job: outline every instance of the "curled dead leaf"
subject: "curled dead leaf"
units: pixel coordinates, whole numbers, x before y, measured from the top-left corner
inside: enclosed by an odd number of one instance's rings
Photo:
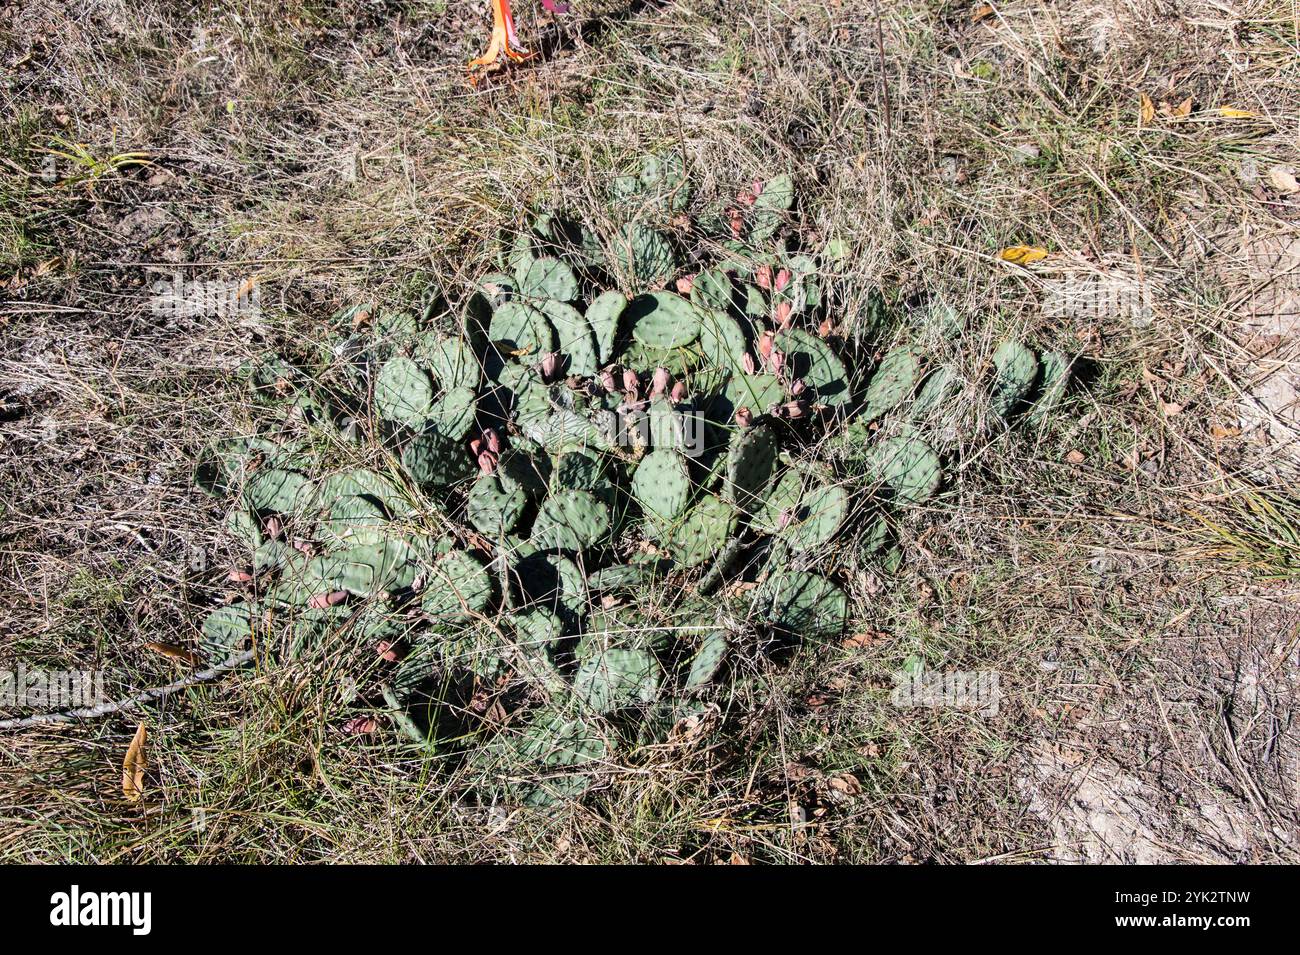
[[[1073,465],[1078,465],[1084,463],[1086,456],[1081,451],[1077,450],[1071,450],[1065,457],[1066,462]]]
[[[1149,124],[1153,121],[1155,113],[1155,108],[1152,99],[1145,93],[1140,93],[1140,124],[1144,126]]]
[[[145,722],[141,722],[124,757],[122,781],[123,794],[128,801],[137,802],[142,798],[144,791],[144,775],[148,765],[146,754],[147,731]]]

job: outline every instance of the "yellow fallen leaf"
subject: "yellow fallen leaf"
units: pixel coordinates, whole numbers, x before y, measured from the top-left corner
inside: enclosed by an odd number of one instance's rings
[[[1154,120],[1155,110],[1154,104],[1150,96],[1145,93],[1140,93],[1140,125],[1148,125]]]
[[[1258,115],[1253,111],[1224,106],[1220,106],[1217,111],[1219,115],[1225,118],[1254,118]]]
[[[1172,115],[1180,117],[1185,117],[1190,115],[1193,103],[1193,98],[1189,96],[1184,100],[1172,109]]]
[[[1047,257],[1048,253],[1044,248],[1026,246],[1013,246],[1002,250],[1000,254],[1001,259],[1019,265],[1027,265]]]
[[[144,791],[144,776],[147,765],[145,749],[147,734],[145,722],[141,722],[124,758],[122,782],[123,794],[128,801],[135,802],[140,800]]]
[[[972,13],[971,22],[978,22],[994,13],[993,7],[986,3],[980,6]]]
[[[1292,170],[1287,166],[1275,165],[1269,169],[1269,180],[1274,189],[1286,195],[1300,191],[1300,183]]]

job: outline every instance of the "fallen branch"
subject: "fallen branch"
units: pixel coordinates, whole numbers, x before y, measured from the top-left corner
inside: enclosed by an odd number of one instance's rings
[[[133,707],[155,701],[184,688],[211,681],[252,660],[255,652],[249,649],[212,668],[194,673],[169,685],[143,690],[122,699],[76,710],[46,713],[0,721],[0,730],[20,729],[40,725],[63,724],[110,715]]]

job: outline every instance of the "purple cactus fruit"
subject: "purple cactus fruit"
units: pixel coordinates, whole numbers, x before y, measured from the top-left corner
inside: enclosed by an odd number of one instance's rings
[[[559,355],[554,352],[548,352],[542,358],[540,364],[540,371],[542,376],[545,381],[552,381],[556,376],[559,370]]]
[[[493,428],[486,428],[483,434],[487,450],[496,455],[500,455],[501,443],[498,435]]]
[[[681,403],[685,401],[687,396],[687,389],[684,381],[678,381],[673,384],[670,396],[671,400],[675,403]]]
[[[790,328],[793,322],[792,306],[790,302],[782,302],[777,305],[774,316],[778,325],[781,330],[786,330]]]
[[[667,369],[659,366],[654,372],[652,378],[650,396],[652,399],[662,395],[669,389],[671,382],[671,375]]]
[[[770,265],[762,265],[757,269],[756,276],[756,283],[759,288],[766,290],[770,289],[772,285],[772,271]]]
[[[752,413],[748,407],[743,406],[736,409],[735,414],[735,420],[739,428],[748,428],[752,423]]]
[[[485,450],[478,454],[477,459],[481,474],[485,476],[493,474],[497,464],[497,456],[491,452]]]
[[[745,352],[742,357],[742,366],[745,372],[749,374],[756,374],[758,370],[757,365],[753,357],[749,352]]]
[[[791,272],[787,269],[780,269],[775,276],[774,289],[778,292],[782,292],[789,284],[792,277]]]

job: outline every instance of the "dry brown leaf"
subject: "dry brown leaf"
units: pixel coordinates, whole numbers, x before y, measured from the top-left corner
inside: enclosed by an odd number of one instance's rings
[[[1140,125],[1148,125],[1153,121],[1155,113],[1155,108],[1152,99],[1145,93],[1140,93]]]
[[[201,662],[201,657],[193,652],[172,644],[160,642],[150,642],[145,644],[145,648],[169,658],[179,660],[193,666]]]
[[[1186,117],[1190,115],[1193,103],[1193,98],[1189,96],[1172,109],[1172,115],[1179,117]]]
[[[1084,463],[1086,457],[1083,453],[1076,449],[1077,450],[1071,450],[1065,457],[1066,462],[1073,465],[1078,465]]]
[[[1269,180],[1274,189],[1285,194],[1290,194],[1300,191],[1300,182],[1290,167],[1279,165],[1275,165],[1269,169]]]
[[[842,645],[844,649],[852,650],[866,648],[882,642],[889,636],[881,631],[864,631],[853,635],[843,640]]]
[[[1166,402],[1161,406],[1166,417],[1170,417],[1174,416],[1182,412],[1183,408],[1182,404],[1170,402]]]
[[[992,5],[986,3],[981,5],[972,12],[971,19],[972,22],[978,22],[994,13]]]
[[[126,753],[123,764],[122,789],[127,801],[138,802],[144,794],[144,777],[147,766],[146,750],[147,732],[145,723],[141,722]]]
[[[842,773],[828,778],[828,785],[833,789],[846,795],[853,796],[861,792],[861,783],[856,777],[848,773]]]
[[[1038,247],[1024,246],[1014,246],[1001,250],[1000,258],[1005,261],[1024,266],[1045,258],[1049,254],[1046,250]]]
[[[1213,425],[1210,430],[1211,436],[1216,439],[1239,436],[1241,433],[1241,429],[1237,427],[1225,427],[1218,425]]]

